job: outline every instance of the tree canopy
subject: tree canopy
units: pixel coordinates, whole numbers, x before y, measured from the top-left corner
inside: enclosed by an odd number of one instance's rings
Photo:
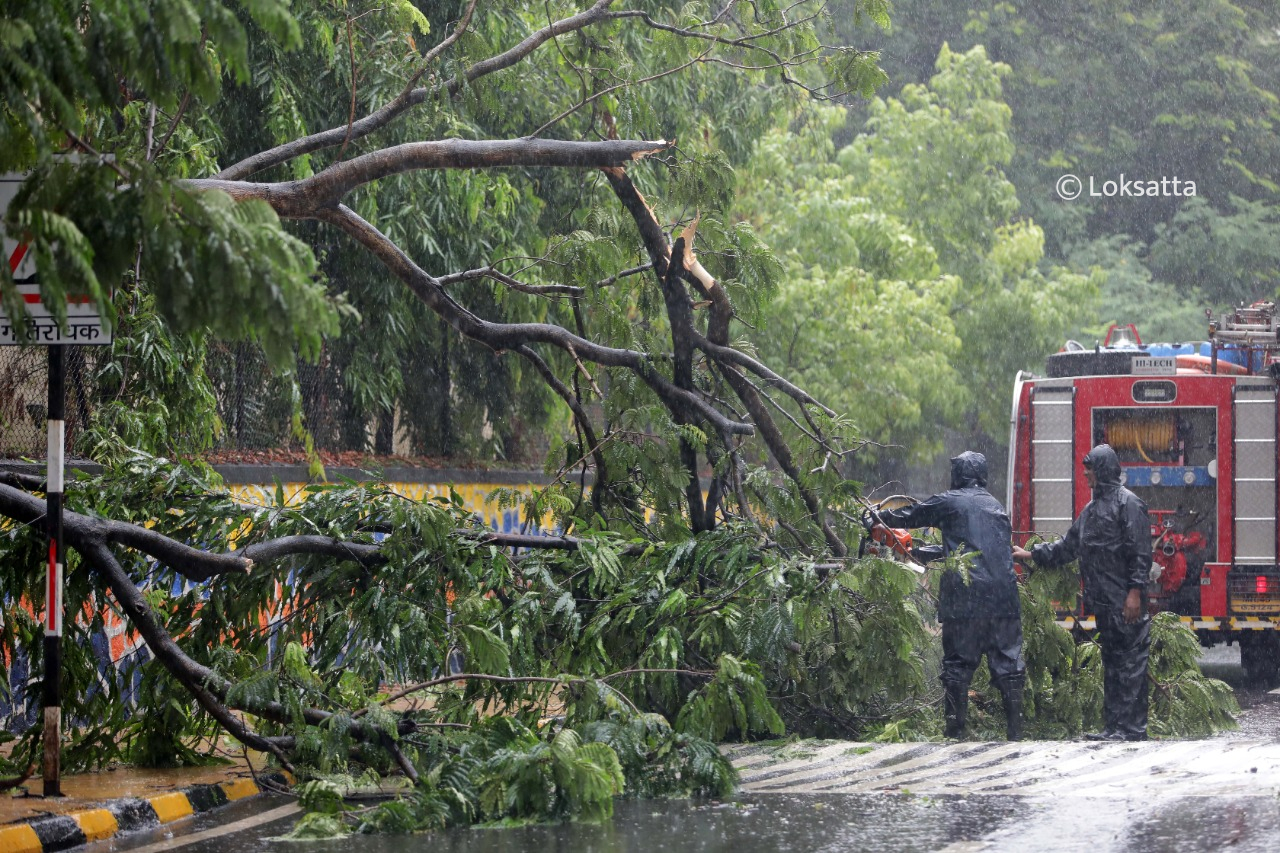
[[[744,206],[760,223],[762,236],[792,264],[773,321],[780,328],[773,338],[775,358],[792,368],[808,388],[841,412],[855,413],[863,437],[903,447],[892,458],[928,462],[943,446],[948,426],[966,445],[996,458],[1007,439],[1007,400],[1012,375],[1035,366],[1026,355],[1055,351],[1065,330],[1085,319],[1098,282],[1044,259],[1044,231],[1032,221],[1017,216],[1019,198],[1005,171],[1013,155],[1009,111],[1000,85],[1009,68],[989,60],[981,46],[960,55],[943,46],[929,84],[905,86],[899,98],[871,99],[866,124],[845,148],[832,152],[834,131],[846,121],[843,111],[808,109],[816,117],[797,132],[777,130],[758,147],[759,174],[752,170]]]
[[[1013,114],[1009,137],[1014,145],[1007,172],[1030,216],[1044,228],[1046,257],[1082,272],[1096,268],[1108,278],[1102,289],[1102,316],[1080,329],[1092,337],[1110,322],[1143,322],[1146,339],[1185,340],[1205,338],[1204,311],[1276,297],[1276,260],[1259,247],[1243,252],[1239,239],[1255,228],[1272,235],[1280,181],[1276,172],[1280,98],[1273,6],[1248,0],[1148,4],[1089,2],[1058,8],[1035,3],[981,2],[961,7],[936,0],[907,0],[895,4],[892,31],[883,35],[841,22],[845,36],[879,48],[892,88],[922,83],[933,73],[933,58],[943,42],[964,50],[980,43],[993,58],[1012,69],[1003,82]],[[1196,183],[1195,197],[1084,197],[1065,202],[1052,191],[1056,180],[1065,173],[1104,180],[1178,178]]]
[[[840,114],[814,105],[870,96],[885,79],[873,52],[833,44],[831,9],[818,2],[635,3],[385,2],[12,3],[3,14],[4,168],[30,173],[4,224],[32,243],[49,307],[76,293],[97,301],[120,333],[99,380],[115,395],[87,435],[105,472],[67,484],[68,605],[84,618],[69,628],[68,669],[81,687],[96,678],[90,636],[109,612],[120,614],[146,645],[128,679],[77,692],[67,713],[81,721],[72,752],[84,760],[194,761],[189,736],[223,731],[310,777],[311,830],[333,834],[344,775],[400,773],[415,786],[403,801],[351,819],[366,829],[408,830],[461,822],[602,816],[621,789],[648,795],[728,790],[733,773],[711,741],[792,732],[897,738],[937,734],[929,686],[931,588],[898,562],[854,556],[863,539],[861,487],[844,476],[850,459],[903,421],[917,456],[937,447],[927,427],[937,411],[958,414],[960,429],[991,438],[1014,355],[988,327],[1017,330],[1024,349],[1066,327],[1089,281],[1042,263],[1044,234],[1017,211],[1001,67],[980,50],[941,53],[932,82],[871,103],[871,121],[841,144]],[[237,502],[202,465],[159,457],[204,447],[224,428],[209,404],[222,377],[282,386],[282,414],[297,435],[324,441],[325,405],[289,395],[300,372],[333,367],[333,398],[368,415],[380,435],[412,408],[414,440],[505,443],[521,418],[551,420],[550,486],[503,498],[528,520],[529,535],[485,531],[456,500],[410,502],[377,485],[315,486],[300,506],[279,491],[265,507]],[[1097,656],[1056,629],[1044,603],[1035,608],[1037,716],[1043,733],[1075,732],[1096,719]],[[4,589],[38,589],[42,478],[8,473],[0,484]],[[2,621],[5,653],[39,664],[38,625],[20,607]],[[1226,724],[1227,700],[1194,680],[1200,715],[1175,722],[1181,732]],[[859,0],[838,10],[885,27],[887,3]],[[257,346],[256,362],[218,356],[227,341]],[[969,360],[964,382],[945,385],[953,358]],[[11,276],[0,275],[6,310],[17,310]]]

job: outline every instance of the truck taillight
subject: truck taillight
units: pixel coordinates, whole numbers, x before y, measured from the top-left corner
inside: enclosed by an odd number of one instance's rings
[[[1266,595],[1268,591],[1267,576],[1255,576],[1255,590],[1258,595]]]

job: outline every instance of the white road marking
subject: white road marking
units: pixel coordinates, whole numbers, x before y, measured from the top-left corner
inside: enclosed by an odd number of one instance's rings
[[[291,803],[238,821],[199,832],[175,837],[141,847],[130,849],[127,853],[159,853],[159,851],[170,851],[202,841],[248,829],[283,818],[302,811],[301,807],[295,803]]]
[[[918,794],[1001,794],[1145,801],[1183,796],[1280,796],[1280,741],[1171,740],[1136,743],[1030,742],[992,744],[988,750],[974,750],[975,743],[925,745],[926,752],[895,763],[893,759],[904,753],[904,745],[860,744],[851,742],[815,744],[810,757],[760,762],[755,754],[750,768],[743,768],[742,791],[752,794],[866,792],[904,787]]]

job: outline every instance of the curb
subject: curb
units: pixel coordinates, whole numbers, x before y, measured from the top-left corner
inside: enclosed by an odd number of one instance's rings
[[[63,814],[43,816],[0,827],[0,853],[48,853],[66,850],[123,833],[154,827],[217,808],[231,802],[260,794],[264,791],[254,779],[239,779],[213,784],[201,784],[177,791],[144,798],[129,798],[110,801],[99,807]],[[263,776],[263,781],[287,788],[292,780],[282,772]]]

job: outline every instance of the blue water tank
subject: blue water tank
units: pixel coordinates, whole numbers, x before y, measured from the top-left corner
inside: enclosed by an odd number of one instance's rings
[[[1187,343],[1154,343],[1144,347],[1150,356],[1169,356],[1201,354],[1206,356],[1210,354],[1210,345],[1206,342],[1191,342]]]
[[[1207,357],[1212,357],[1212,345],[1208,342],[1196,342],[1182,343],[1153,343],[1143,347],[1150,356],[1200,355]],[[1251,372],[1260,374],[1265,372],[1265,355],[1261,350],[1233,348],[1218,349],[1218,358],[1223,361],[1248,368]]]
[[[1218,353],[1218,358],[1248,368],[1251,372],[1260,374],[1265,372],[1265,361],[1266,353],[1259,349],[1219,348]]]

